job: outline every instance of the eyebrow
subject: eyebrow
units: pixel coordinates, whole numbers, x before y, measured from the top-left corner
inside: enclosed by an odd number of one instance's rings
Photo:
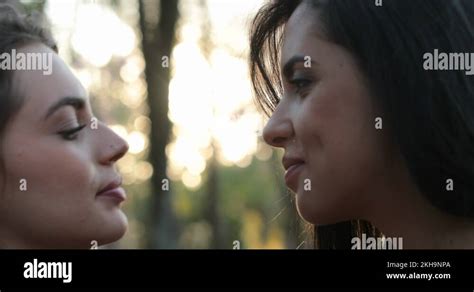
[[[293,71],[293,67],[298,63],[303,63],[307,61],[306,58],[309,56],[297,55],[290,58],[283,67],[283,72],[284,76],[288,76],[287,77],[291,75]],[[311,64],[315,64],[315,62],[313,62],[310,58]]]
[[[85,105],[85,100],[84,98],[76,97],[65,97],[63,98],[62,98],[51,106],[48,110],[44,118],[45,121],[48,117],[49,117],[55,112],[61,108],[67,106],[71,106],[75,109],[77,110],[82,109]]]

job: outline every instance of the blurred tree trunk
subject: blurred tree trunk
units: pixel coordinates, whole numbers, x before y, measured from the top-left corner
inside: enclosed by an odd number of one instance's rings
[[[46,5],[47,0],[38,0],[30,2],[26,2],[22,4],[19,0],[0,0],[0,4],[8,4],[14,7],[20,11],[28,13],[35,11],[40,13],[44,13],[44,9]]]
[[[221,217],[219,211],[219,181],[218,162],[216,158],[217,146],[216,148],[214,138],[212,138],[211,146],[213,154],[208,164],[206,185],[207,195],[205,209],[206,218],[210,225],[212,232],[212,237],[210,247],[214,249],[232,248],[232,243],[230,242],[226,244],[224,241],[224,236],[221,221]],[[198,5],[201,14],[201,21],[200,25],[202,31],[199,43],[202,53],[208,62],[210,62],[210,56],[214,47],[212,36],[212,26],[210,19],[208,8],[206,0],[199,0]]]
[[[171,201],[171,191],[163,187],[166,179],[167,159],[165,150],[170,138],[171,123],[168,117],[168,109],[171,53],[175,42],[175,27],[179,17],[178,8],[178,0],[139,0],[140,27],[142,34],[142,49],[146,64],[145,75],[148,91],[147,101],[149,108],[149,116],[152,122],[150,138],[150,147],[149,158],[154,170],[151,180],[152,190],[147,226],[149,226],[149,235],[147,242],[147,248],[177,248],[177,224]]]
[[[29,2],[25,3],[24,5],[26,9],[27,12],[36,11],[40,13],[44,13],[45,11],[46,4],[47,0],[35,0],[37,1]]]
[[[231,241],[226,246],[223,240],[222,228],[220,220],[221,220],[219,212],[219,202],[218,163],[216,159],[215,155],[213,155],[210,160],[208,167],[207,192],[208,192],[207,197],[206,215],[212,231],[212,240],[210,246],[213,249],[232,248]],[[216,148],[212,145],[213,151],[216,151]]]

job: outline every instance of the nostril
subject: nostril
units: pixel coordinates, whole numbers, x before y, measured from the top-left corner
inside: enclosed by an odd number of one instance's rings
[[[114,151],[114,155],[108,160],[111,162],[115,162],[122,158],[127,153],[129,148],[128,143],[127,144],[124,140],[123,142],[120,146],[120,147],[115,150]],[[111,145],[111,148],[115,149],[116,147],[115,145]]]
[[[281,133],[276,133],[276,131],[270,131],[266,130],[268,131],[264,131],[263,137],[265,142],[269,145],[275,147],[283,147],[284,144],[287,140],[288,139],[286,135],[282,135]]]
[[[272,144],[276,146],[282,146],[287,139],[283,137],[276,137],[272,139]]]

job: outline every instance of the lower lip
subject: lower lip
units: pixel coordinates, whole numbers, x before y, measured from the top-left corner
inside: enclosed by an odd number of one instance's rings
[[[291,165],[293,166],[289,167],[285,174],[285,182],[288,187],[294,191],[296,191],[297,187],[298,179],[299,175],[303,169],[304,163],[298,163],[300,164]]]
[[[113,199],[120,203],[121,202],[123,202],[126,198],[126,194],[124,189],[120,187],[117,188],[113,189],[112,189],[98,194],[97,197],[100,197]]]

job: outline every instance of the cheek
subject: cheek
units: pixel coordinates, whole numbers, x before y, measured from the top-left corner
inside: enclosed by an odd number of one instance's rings
[[[300,138],[308,164],[302,176],[300,189],[297,199],[298,208],[303,218],[312,223],[327,224],[349,219],[360,214],[365,199],[364,195],[371,182],[372,175],[377,171],[376,150],[376,129],[370,122],[372,118],[366,96],[356,90],[331,90],[314,97],[306,103],[298,121],[300,132]],[[308,177],[312,189],[308,192],[308,181],[303,181]]]
[[[93,208],[94,198],[93,178],[94,170],[86,153],[61,141],[51,141],[51,139],[35,139],[34,143],[22,137],[18,138],[12,137],[11,143],[14,147],[7,146],[5,153],[5,163],[8,180],[7,189],[12,215],[15,215],[14,210],[16,209],[16,220],[22,221],[27,226],[34,226],[39,231],[40,225],[33,223],[39,218],[43,219],[41,226],[47,228],[62,228],[61,225],[68,226],[74,225],[84,221],[88,218]]]
[[[46,196],[58,196],[59,200],[66,197],[73,197],[71,193],[88,191],[87,194],[92,190],[91,185],[91,181],[93,177],[93,169],[88,156],[86,152],[69,145],[62,142],[50,143],[37,142],[30,144],[16,144],[19,145],[29,145],[27,146],[18,146],[10,152],[7,165],[9,174],[17,179],[22,178],[26,179],[28,186],[28,190],[34,193],[42,193]]]

